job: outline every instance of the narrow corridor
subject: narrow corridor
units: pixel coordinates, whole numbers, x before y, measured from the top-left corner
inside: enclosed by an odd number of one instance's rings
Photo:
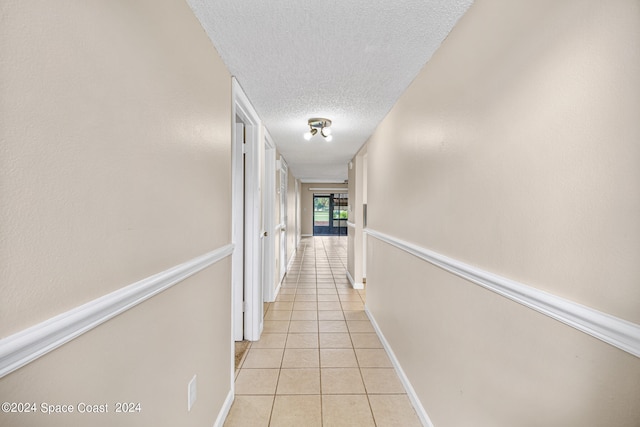
[[[229,427],[288,426],[306,427],[321,426],[397,426],[408,427],[421,425],[382,345],[364,311],[365,291],[353,290],[346,277],[347,237],[314,237],[303,239],[275,303],[269,304],[265,314],[264,330],[261,340],[251,343],[236,373],[236,397],[225,424]]]

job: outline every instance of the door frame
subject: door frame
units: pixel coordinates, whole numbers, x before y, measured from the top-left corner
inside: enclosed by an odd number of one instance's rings
[[[232,115],[233,121],[232,138],[232,242],[236,245],[232,257],[232,331],[235,342],[244,339],[252,341],[258,340],[263,329],[261,229],[261,208],[259,142],[261,123],[260,119],[237,80],[232,78]],[[237,133],[236,119],[241,120],[244,125],[245,140],[243,145]],[[244,250],[238,249],[238,242],[242,243]],[[245,155],[244,168],[241,158]]]
[[[275,226],[276,180],[276,152],[275,145],[269,133],[265,127],[264,132],[264,186],[263,237],[263,299],[266,302],[274,302],[279,289],[275,289]]]
[[[287,252],[288,202],[288,166],[284,158],[281,155],[278,164],[279,173],[280,215],[280,244],[279,246],[280,254],[279,283],[282,283],[286,273],[288,265]]]

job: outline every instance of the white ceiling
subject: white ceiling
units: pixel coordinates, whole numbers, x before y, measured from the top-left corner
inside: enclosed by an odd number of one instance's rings
[[[255,108],[294,175],[304,182],[343,181],[347,179],[347,163],[366,141],[399,97],[436,50],[473,0],[274,0],[187,0],[230,71],[237,79]],[[325,117],[332,120],[333,141],[328,143],[319,134],[308,141],[303,139],[303,133],[308,130],[307,120],[312,117]]]

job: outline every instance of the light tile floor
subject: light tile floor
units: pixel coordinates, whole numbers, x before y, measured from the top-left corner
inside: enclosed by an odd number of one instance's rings
[[[291,426],[302,427],[325,426],[394,426],[409,427],[421,424],[384,349],[364,311],[365,292],[352,289],[346,277],[346,237],[314,237],[303,239],[290,270],[285,279],[276,302],[269,304],[265,313],[264,331],[260,340],[251,344],[236,373],[236,398],[225,423],[226,427]]]

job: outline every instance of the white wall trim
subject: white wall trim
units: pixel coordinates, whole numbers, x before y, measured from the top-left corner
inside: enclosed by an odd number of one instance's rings
[[[234,247],[231,243],[227,245],[110,293],[0,340],[0,378],[1,378],[124,312],[232,254]]]
[[[348,192],[348,188],[346,187],[337,187],[339,188],[331,187],[311,187],[307,189],[310,191],[323,192],[332,193],[347,194]]]
[[[354,279],[348,270],[346,270],[346,274],[349,281],[352,286],[353,289],[358,289],[356,290],[364,289],[364,284],[362,283],[356,283]]]
[[[352,228],[356,228],[356,224],[352,222],[347,221],[347,226]]]
[[[313,234],[302,234],[301,237],[313,237]]]
[[[220,411],[219,412],[213,427],[223,427],[225,421],[227,417],[234,400],[234,391],[230,390]]]
[[[434,427],[434,426],[421,402],[418,397],[408,378],[404,372],[398,360],[374,318],[373,314],[372,314],[365,305],[365,311],[375,331],[378,336],[398,375],[402,384],[405,389],[410,400],[424,427]]]
[[[385,234],[371,229],[365,229],[366,233],[376,238],[467,280],[557,320],[640,358],[640,325],[625,320],[546,292],[494,274]]]
[[[295,258],[296,252],[297,252],[297,248],[295,249],[294,249],[289,260],[288,259],[287,267],[286,271],[289,272],[291,269],[291,267]]]

